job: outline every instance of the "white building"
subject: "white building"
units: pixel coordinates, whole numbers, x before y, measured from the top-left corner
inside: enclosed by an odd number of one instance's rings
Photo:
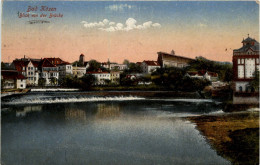
[[[59,69],[56,65],[52,63],[46,58],[44,58],[40,63],[39,65],[40,77],[45,79],[46,81],[45,85],[47,86],[56,85],[57,85],[59,77]]]
[[[146,74],[150,74],[155,71],[156,71],[157,68],[160,68],[160,64],[156,61],[143,61],[141,65],[142,71],[142,72]]]
[[[72,75],[73,73],[73,69],[72,64],[71,64],[67,62],[64,62],[58,65],[59,71],[60,78],[61,77],[65,77],[67,75]]]
[[[95,83],[93,84],[98,85],[107,85],[107,83],[111,81],[111,76],[109,72],[103,72],[100,70],[101,71],[93,72],[87,72],[87,74],[93,75],[95,78]]]
[[[78,78],[83,77],[86,73],[86,67],[83,67],[73,66],[72,69],[73,76]]]

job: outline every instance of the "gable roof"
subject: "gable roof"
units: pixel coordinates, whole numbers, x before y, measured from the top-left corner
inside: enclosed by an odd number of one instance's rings
[[[46,58],[45,58],[42,60],[41,61],[39,64],[40,67],[55,67],[57,66],[53,64]]]
[[[149,66],[160,66],[160,64],[156,61],[145,61],[144,59],[143,63],[147,64]]]
[[[55,65],[62,64],[60,63],[65,62],[59,58],[47,58],[45,59],[50,60],[48,61]]]

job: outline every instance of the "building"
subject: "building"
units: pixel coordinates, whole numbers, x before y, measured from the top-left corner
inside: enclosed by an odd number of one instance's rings
[[[120,82],[120,71],[111,71],[110,74],[111,83],[115,84],[119,84]]]
[[[86,73],[86,67],[82,67],[74,66],[72,68],[73,76],[79,78],[83,77]]]
[[[212,82],[214,82],[218,81],[218,74],[214,72],[204,71],[206,70],[203,70],[199,71],[189,71],[184,75],[192,78],[205,79],[206,79]]]
[[[56,85],[58,84],[59,74],[59,67],[55,65],[55,62],[52,62],[47,59],[49,58],[44,58],[44,59],[40,61],[39,66],[40,78],[46,79],[45,80],[45,85],[47,86]]]
[[[171,54],[163,52],[158,52],[157,55],[158,53],[158,58],[157,60],[161,67],[180,67],[180,68],[188,66],[190,61],[195,60],[187,57],[186,57],[175,55],[175,53],[173,50]]]
[[[160,68],[160,64],[156,61],[143,61],[141,65],[142,71],[142,72],[146,74],[150,74],[156,70],[158,68]]]
[[[18,89],[22,89],[26,88],[26,77],[17,71],[15,70],[2,70],[1,73],[2,84],[1,84],[3,89],[13,89],[17,88]]]
[[[73,68],[71,63],[66,62],[62,62],[62,63],[58,65],[59,71],[59,75],[60,77],[64,77],[68,75],[72,75],[73,73]]]
[[[99,71],[95,72],[88,72],[85,74],[89,74],[94,76],[95,77],[95,81],[94,85],[107,85],[111,80],[111,76],[109,72],[104,72],[100,69]]]
[[[21,58],[23,59],[18,59],[14,60],[12,64],[11,64],[13,68],[17,70],[20,73],[27,78],[26,80],[26,84],[29,86],[37,86],[38,84],[39,76],[39,72],[38,68],[40,61],[40,59],[35,59]]]
[[[255,72],[260,70],[259,69],[259,44],[256,40],[249,37],[249,35],[248,34],[248,38],[242,40],[242,47],[238,49],[234,49],[233,52],[233,70],[234,78],[233,76],[234,90],[233,103],[236,104],[246,104],[259,103],[258,99],[259,99],[258,93],[259,94],[258,90],[254,89],[254,87],[250,86],[250,82],[253,80]]]
[[[122,71],[121,72],[125,70],[126,68],[127,70],[127,65],[125,64],[123,64],[111,63],[109,67],[110,70],[118,71]]]

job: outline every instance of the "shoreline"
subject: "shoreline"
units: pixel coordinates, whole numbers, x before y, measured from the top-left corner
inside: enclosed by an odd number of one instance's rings
[[[258,164],[259,160],[259,111],[244,111],[242,112],[237,112],[229,113],[218,115],[209,115],[199,116],[185,117],[190,121],[195,124],[197,129],[199,130],[203,137],[205,137],[208,142],[214,150],[216,150],[217,154],[223,157],[232,162],[232,164]]]

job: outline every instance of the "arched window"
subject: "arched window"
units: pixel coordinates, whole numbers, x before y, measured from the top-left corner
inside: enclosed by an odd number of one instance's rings
[[[251,92],[255,92],[255,91],[254,87],[251,87]]]
[[[242,92],[242,86],[240,86],[239,89],[240,92]]]
[[[246,92],[249,92],[249,88],[251,87],[247,86],[246,87]]]

